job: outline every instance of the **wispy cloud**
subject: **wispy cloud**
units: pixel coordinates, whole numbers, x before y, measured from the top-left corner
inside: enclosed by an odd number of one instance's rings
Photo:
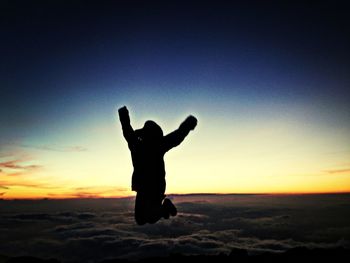
[[[80,187],[66,188],[64,189],[64,193],[60,192],[60,193],[55,192],[47,193],[47,197],[60,199],[63,198],[101,198],[106,197],[110,198],[113,197],[128,196],[130,193],[128,189],[126,188],[115,186],[116,187],[110,186],[88,186],[86,187]]]
[[[331,174],[335,174],[346,173],[350,172],[350,168],[346,168],[342,169],[338,169],[330,170],[326,170],[326,173]]]
[[[128,191],[128,189],[123,187],[105,186],[90,186],[86,187],[77,187],[73,188],[73,190],[78,191],[95,191],[93,192],[100,191],[106,192],[115,191]]]
[[[0,163],[0,167],[4,168],[15,169],[36,169],[42,166],[38,165],[23,165],[19,164],[24,161],[20,160],[12,160],[10,161],[2,162]],[[0,169],[1,172],[3,170],[1,169]]]
[[[72,197],[79,198],[100,198],[101,196],[100,194],[102,193],[95,193],[83,192],[80,192],[72,194]]]
[[[93,186],[91,187],[77,187],[72,189],[72,197],[81,198],[97,198],[106,195],[112,195],[119,196],[121,192],[125,192],[129,190],[127,188],[108,186]]]
[[[6,158],[14,156],[13,155],[13,154],[7,152],[5,153],[1,153],[0,151],[0,158]]]
[[[0,174],[2,174],[12,176],[16,176],[26,174],[37,170],[42,168],[42,166],[41,165],[33,164],[24,164],[22,163],[29,161],[25,158],[21,158],[17,159],[0,162]]]
[[[42,183],[36,183],[25,181],[15,181],[17,182],[3,180],[1,181],[0,182],[0,188],[3,189],[9,189],[12,187],[17,187],[15,186],[24,187],[38,188],[53,189],[57,189],[58,187]]]
[[[88,150],[86,147],[80,146],[55,146],[41,145],[35,146],[37,145],[32,145],[22,144],[21,147],[27,148],[31,148],[33,149],[49,151],[60,152],[84,152]]]

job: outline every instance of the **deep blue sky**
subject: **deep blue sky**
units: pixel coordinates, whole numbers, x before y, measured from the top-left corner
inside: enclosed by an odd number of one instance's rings
[[[48,149],[90,149],[97,145],[108,144],[121,134],[116,134],[116,109],[125,104],[129,107],[135,127],[140,127],[147,118],[155,118],[167,132],[176,127],[188,113],[195,114],[199,119],[197,142],[191,143],[192,148],[202,152],[201,160],[214,160],[208,149],[215,155],[221,151],[231,158],[239,153],[251,158],[268,148],[277,156],[282,152],[308,160],[310,150],[315,158],[309,162],[315,164],[330,160],[327,167],[310,168],[306,173],[349,169],[350,140],[346,134],[350,134],[350,43],[349,10],[344,2],[338,1],[85,1],[1,1],[0,12],[0,142],[1,154],[6,156],[6,151],[15,152],[14,146]],[[115,155],[124,156],[127,152],[117,152],[125,146],[120,139]],[[341,157],[317,156],[328,152],[342,153]],[[282,167],[299,167],[299,160]],[[229,167],[218,162],[214,167]],[[236,163],[236,168],[249,166]],[[103,159],[99,154],[94,159]],[[207,144],[207,150],[200,148]],[[52,163],[59,159],[52,157]],[[235,145],[236,140],[243,145]],[[257,166],[253,161],[250,166]]]
[[[255,100],[267,99],[302,100],[306,103],[321,103],[349,119],[349,109],[346,105],[349,98],[350,40],[348,9],[341,1],[289,1],[281,3],[274,1],[242,1],[238,3],[215,1],[146,1],[53,1],[28,1],[3,1],[1,5],[1,122],[13,134],[15,127],[19,129],[49,121],[54,116],[67,113],[81,102],[91,97],[102,100],[108,98],[128,95],[136,89],[145,94],[163,90],[166,99],[167,90],[172,94],[217,92],[223,94],[227,93]]]

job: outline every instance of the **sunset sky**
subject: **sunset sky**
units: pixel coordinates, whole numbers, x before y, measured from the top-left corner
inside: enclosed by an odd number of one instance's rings
[[[131,188],[132,165],[129,151],[122,135],[116,109],[122,106],[128,106],[133,127],[140,128],[149,119],[156,121],[166,134],[172,131],[191,113],[198,118],[198,126],[180,146],[167,153],[165,158],[167,175],[167,193],[287,193],[350,192],[350,32],[348,11],[339,3],[326,4],[311,1],[306,4],[287,2],[246,1],[242,4],[219,2],[166,2],[127,1],[91,2],[37,1],[22,3],[15,1],[3,1],[0,6],[0,198],[33,198],[112,197],[133,195]]]

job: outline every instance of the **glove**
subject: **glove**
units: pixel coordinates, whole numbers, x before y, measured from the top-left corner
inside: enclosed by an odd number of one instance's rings
[[[194,128],[195,128],[197,124],[197,120],[194,116],[190,115],[190,117],[189,115],[183,123],[183,126],[187,128],[189,130],[194,130]]]
[[[129,114],[128,110],[126,106],[124,106],[118,109],[119,117],[121,121],[128,121],[129,119]]]

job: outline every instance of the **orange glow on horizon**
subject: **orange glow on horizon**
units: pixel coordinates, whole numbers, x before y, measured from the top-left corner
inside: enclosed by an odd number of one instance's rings
[[[295,120],[290,120],[258,121],[250,123],[242,123],[238,126],[217,118],[207,119],[199,117],[199,125],[180,146],[167,153],[165,157],[167,187],[166,194],[208,193],[215,194],[233,193],[248,194],[293,194],[350,193],[350,152],[346,148],[349,142],[347,132],[329,127],[322,129],[301,128]],[[77,198],[116,198],[136,195],[130,189],[132,169],[130,154],[121,132],[119,124],[115,122],[113,126],[93,125],[88,136],[82,136],[81,141],[77,138],[71,139],[71,134],[63,136],[62,140],[68,142],[61,145],[72,145],[55,150],[51,147],[14,147],[7,151],[0,149],[0,199],[40,199],[45,198],[54,199]],[[166,134],[178,127],[176,123],[170,127],[159,121]],[[143,122],[136,118],[133,122],[135,127],[140,127]],[[73,142],[82,145],[77,147]]]

